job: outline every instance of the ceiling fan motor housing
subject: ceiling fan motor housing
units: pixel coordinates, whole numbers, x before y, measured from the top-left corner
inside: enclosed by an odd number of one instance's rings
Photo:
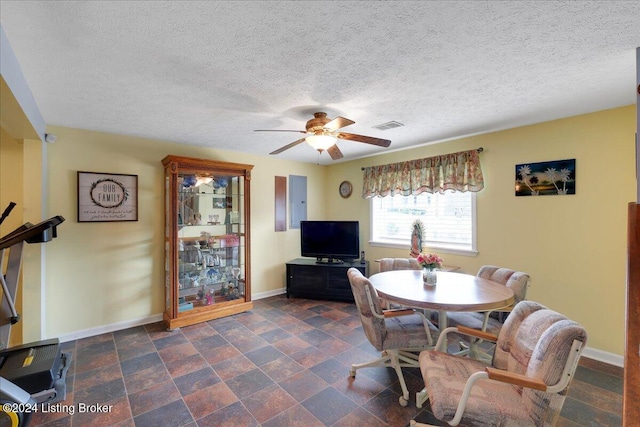
[[[306,128],[307,132],[312,133],[322,133],[324,126],[332,120],[326,117],[327,116],[325,112],[316,112],[313,119],[309,120],[306,124]]]

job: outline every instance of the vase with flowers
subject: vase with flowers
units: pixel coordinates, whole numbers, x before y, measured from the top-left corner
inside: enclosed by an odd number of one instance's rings
[[[434,286],[437,282],[437,277],[436,270],[442,268],[443,264],[443,260],[438,255],[434,254],[425,254],[421,253],[415,258],[422,267],[423,271],[423,280],[424,284],[430,286]]]

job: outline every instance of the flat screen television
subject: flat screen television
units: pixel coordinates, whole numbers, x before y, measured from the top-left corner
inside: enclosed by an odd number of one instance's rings
[[[360,255],[359,238],[359,221],[301,221],[301,255],[304,257],[315,257],[318,262],[332,262],[357,259]]]

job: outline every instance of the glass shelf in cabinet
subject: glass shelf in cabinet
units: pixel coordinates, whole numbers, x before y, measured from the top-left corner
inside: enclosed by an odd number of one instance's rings
[[[229,193],[221,194],[217,193],[199,192],[183,191],[179,191],[177,196],[188,198],[195,196],[209,196],[214,198],[237,197],[241,197],[245,194],[241,193]]]

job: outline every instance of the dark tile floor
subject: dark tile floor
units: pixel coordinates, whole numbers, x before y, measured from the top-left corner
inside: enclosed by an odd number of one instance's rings
[[[65,343],[63,351],[72,353],[73,360],[67,380],[68,390],[66,401],[50,405],[48,413],[38,412],[32,419],[32,426],[230,426],[234,427],[395,426],[406,427],[411,419],[438,423],[426,409],[419,410],[415,405],[415,393],[423,387],[419,369],[405,369],[405,377],[412,397],[408,407],[398,405],[400,387],[394,372],[386,368],[371,368],[360,370],[355,380],[349,377],[350,363],[368,361],[377,355],[366,339],[353,304],[301,299],[286,299],[283,295],[256,301],[252,311],[168,332],[161,323],[152,324]],[[563,409],[558,426],[621,426],[622,390],[622,368],[582,359]]]

